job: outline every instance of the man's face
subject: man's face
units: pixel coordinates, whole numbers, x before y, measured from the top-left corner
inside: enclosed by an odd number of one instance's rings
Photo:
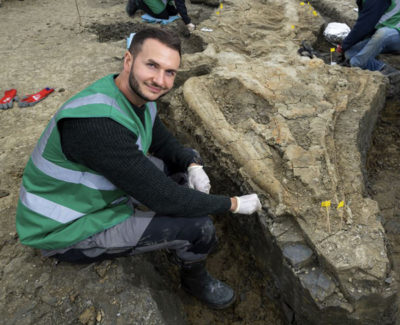
[[[166,94],[173,86],[177,71],[180,64],[180,57],[178,52],[168,47],[164,44],[154,39],[146,39],[143,44],[141,51],[132,58],[129,76],[129,85],[131,93],[138,103],[144,104],[145,102],[157,100],[161,96]]]

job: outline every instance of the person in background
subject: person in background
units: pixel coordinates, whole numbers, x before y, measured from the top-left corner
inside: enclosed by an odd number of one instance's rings
[[[235,293],[231,287],[210,275],[206,269],[205,261],[217,242],[214,225],[209,216],[229,212],[249,215],[261,209],[261,204],[256,193],[238,197],[210,194],[210,181],[203,167],[203,161],[197,152],[190,148],[183,147],[164,125],[157,114],[156,100],[171,91],[181,60],[181,45],[179,37],[165,29],[157,28],[147,28],[136,33],[124,57],[123,69],[119,74],[109,75],[97,81],[67,101],[49,122],[31,156],[24,171],[16,216],[16,228],[22,244],[41,249],[44,256],[53,257],[61,261],[83,263],[168,248],[175,253],[175,258],[181,268],[181,281],[184,289],[214,309],[226,308],[235,301]]]
[[[338,52],[343,53],[352,67],[358,67],[374,71],[379,71],[383,74],[388,76],[391,81],[397,81],[400,77],[400,71],[381,61],[375,58],[381,53],[400,53],[400,0],[357,0],[358,10],[359,8],[358,18],[354,26],[351,31],[338,48]]]
[[[179,14],[182,18],[189,31],[195,30],[195,25],[191,22],[191,18],[188,16],[186,7],[185,0],[128,0],[126,11],[131,18],[139,8],[144,11],[151,16],[155,18],[164,19],[169,19],[169,17],[178,15]]]

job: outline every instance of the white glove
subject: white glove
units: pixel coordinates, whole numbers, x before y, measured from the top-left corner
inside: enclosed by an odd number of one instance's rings
[[[196,28],[196,26],[192,23],[187,24],[186,26],[190,32],[193,32]]]
[[[258,194],[251,194],[242,196],[238,197],[234,197],[237,199],[237,206],[233,213],[236,213],[249,215],[255,212],[256,211],[260,211],[262,207],[259,199],[257,195]]]
[[[188,184],[190,188],[203,192],[208,194],[210,190],[211,187],[209,178],[203,169],[203,166],[197,165],[193,166],[188,167]]]

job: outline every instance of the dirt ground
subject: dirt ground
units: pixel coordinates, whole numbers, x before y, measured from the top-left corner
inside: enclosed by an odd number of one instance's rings
[[[47,122],[62,103],[79,90],[108,73],[119,72],[124,51],[125,39],[130,33],[144,26],[137,17],[133,20],[128,18],[124,11],[125,0],[84,0],[62,2],[55,0],[4,0],[0,9],[0,40],[3,45],[0,49],[0,93],[10,88],[16,88],[20,95],[33,93],[47,86],[54,87],[55,92],[38,105],[23,109],[16,106],[9,110],[0,111],[0,273],[2,298],[8,305],[7,324],[55,324],[81,324],[84,300],[81,307],[66,308],[56,302],[61,296],[70,295],[69,305],[79,300],[74,297],[86,296],[83,292],[68,292],[61,287],[53,287],[52,296],[36,285],[44,277],[60,281],[64,280],[60,268],[56,269],[52,261],[40,259],[37,253],[20,245],[16,237],[14,220],[17,197],[23,169],[35,143]],[[170,266],[162,253],[149,258],[160,262],[156,269],[184,303],[189,324],[263,324],[278,325],[282,324],[281,316],[269,298],[268,281],[257,270],[241,235],[233,233],[224,216],[218,216],[217,228],[220,239],[220,249],[210,258],[208,263],[211,273],[232,285],[236,291],[238,299],[234,306],[224,311],[211,311],[181,290],[175,268]],[[176,28],[183,41],[183,53],[193,53],[205,49],[201,39],[188,35],[182,23],[178,21],[167,28]],[[197,4],[191,7],[193,20],[198,22],[207,18],[215,8]],[[84,269],[90,275],[95,275],[105,264]],[[82,273],[82,267],[66,266],[68,271]],[[7,273],[12,266],[17,271],[13,277]],[[28,279],[36,283],[33,289],[28,283]],[[40,314],[30,314],[33,307]],[[114,295],[112,290],[104,295]],[[104,297],[91,297],[100,300]]]

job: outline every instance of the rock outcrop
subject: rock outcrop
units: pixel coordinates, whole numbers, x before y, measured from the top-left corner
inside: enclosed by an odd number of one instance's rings
[[[219,14],[204,22],[204,27],[211,28],[213,32],[197,32],[208,45],[204,52],[184,56],[184,72],[207,66],[212,70],[205,75],[192,77],[185,82],[172,103],[174,109],[167,115],[185,132],[192,134],[202,148],[202,153],[215,159],[214,167],[225,172],[224,177],[235,181],[239,189],[260,193],[266,206],[258,216],[258,223],[252,224],[246,220],[240,221],[243,231],[251,235],[255,255],[262,266],[272,274],[289,321],[298,324],[393,324],[396,313],[396,288],[385,242],[385,232],[379,220],[378,204],[366,195],[364,174],[366,154],[377,117],[385,102],[386,82],[380,74],[326,64],[321,60],[297,56],[297,49],[301,40],[316,41],[323,22],[310,4],[293,1],[230,1]],[[337,10],[325,2],[322,7],[328,13]]]

